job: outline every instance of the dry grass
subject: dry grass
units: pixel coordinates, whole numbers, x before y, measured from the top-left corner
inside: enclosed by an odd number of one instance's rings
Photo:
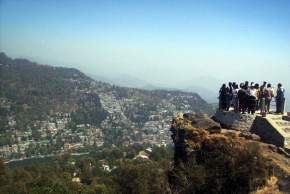
[[[201,145],[207,145],[209,148],[212,144],[216,148],[217,146],[226,144],[233,147],[235,151],[239,152],[244,153],[244,151],[250,151],[251,153],[255,153],[256,148],[262,157],[266,159],[268,164],[274,166],[279,172],[278,174],[273,171],[273,175],[280,177],[280,174],[290,175],[290,170],[289,159],[278,153],[269,148],[267,144],[250,140],[246,140],[239,137],[238,133],[236,133],[229,131],[223,131],[222,133],[218,133],[212,134],[205,130],[199,129],[192,126],[191,121],[179,115],[179,117],[177,117],[173,120],[172,125],[173,128],[182,129],[186,131],[186,142],[189,146],[195,150],[201,149]],[[279,191],[278,183],[278,177],[272,176],[263,187],[259,188],[251,194],[286,194],[286,193]]]
[[[287,193],[280,192],[278,188],[277,181],[278,183],[278,179],[274,176],[272,176],[267,182],[265,186],[259,189],[252,194],[285,194]]]

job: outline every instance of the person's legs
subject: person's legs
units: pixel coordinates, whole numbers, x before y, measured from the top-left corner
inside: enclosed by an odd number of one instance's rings
[[[264,112],[266,112],[265,108],[266,110],[265,105],[265,98],[261,98],[260,101],[260,109],[261,113]]]
[[[242,112],[242,99],[240,98],[239,97],[238,102],[239,106],[238,107],[239,112]]]
[[[285,99],[286,98],[282,99],[281,108],[281,113],[284,114],[285,104]]]
[[[243,99],[242,102],[242,113],[245,114],[247,107],[246,99]]]
[[[231,100],[229,95],[227,98],[227,103],[226,107],[227,105],[226,109],[228,112],[231,106]]]
[[[238,110],[238,100],[239,99],[235,98],[233,100],[234,111],[237,112]]]
[[[250,114],[252,110],[253,106],[253,100],[250,98],[248,98],[248,104],[247,102],[248,106],[247,109],[248,107],[248,114]]]
[[[254,108],[251,112],[253,114],[255,114],[255,110],[256,111]]]
[[[262,113],[263,101],[261,98],[259,101],[259,109]]]
[[[276,113],[280,113],[281,111],[281,104],[282,104],[280,99],[276,99]]]
[[[223,111],[227,109],[227,102],[225,98],[223,98],[222,101],[222,109]]]
[[[256,103],[257,105],[256,100],[257,99],[253,99],[252,102],[251,113],[254,114],[255,114],[256,108]]]
[[[269,113],[270,111],[270,106],[271,100],[270,99],[266,99],[266,112]]]

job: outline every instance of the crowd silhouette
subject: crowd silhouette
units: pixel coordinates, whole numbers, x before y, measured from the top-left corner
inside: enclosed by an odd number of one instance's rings
[[[270,109],[272,100],[274,99],[276,103],[276,114],[283,114],[285,105],[285,90],[280,82],[278,85],[276,91],[273,86],[265,81],[260,85],[257,83],[245,81],[245,82],[239,84],[239,85],[235,82],[229,82],[228,85],[223,84],[219,92],[219,109],[224,111],[228,111],[232,109],[236,112],[253,114],[257,111],[260,111],[261,114],[272,113]]]

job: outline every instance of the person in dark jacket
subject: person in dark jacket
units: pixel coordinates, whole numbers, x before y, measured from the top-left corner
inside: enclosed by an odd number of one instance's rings
[[[278,86],[276,94],[276,113],[281,114],[285,113],[284,112],[285,100],[285,89],[283,88],[281,83],[279,83]]]
[[[228,95],[229,92],[227,86],[226,88],[226,84],[223,84],[219,92],[220,108],[220,110],[227,110],[228,101],[228,97],[229,93]]]
[[[240,90],[238,91],[239,107],[239,112],[243,112],[241,113],[245,114],[247,107],[247,94],[245,85],[242,82],[240,85]]]
[[[235,112],[239,112],[239,101],[238,97],[239,87],[235,82],[233,85],[233,97],[232,102],[234,109]]]
[[[227,92],[228,90],[227,95],[227,105],[226,110],[229,111],[229,109],[232,105],[233,91],[233,86],[231,82],[228,83]]]

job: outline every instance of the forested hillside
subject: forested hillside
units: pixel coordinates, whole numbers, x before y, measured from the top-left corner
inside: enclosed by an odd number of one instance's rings
[[[86,122],[97,125],[107,116],[102,108],[98,95],[84,93],[89,88],[91,79],[76,69],[70,68],[54,67],[46,65],[40,65],[24,59],[17,59],[13,60],[2,53],[0,55],[0,89],[1,122],[0,129],[7,127],[8,117],[9,116],[15,117],[16,124],[16,128],[24,128],[31,126],[31,122],[37,120],[45,120],[50,115],[55,115],[59,113],[67,113],[71,112],[75,113],[75,119],[81,123]],[[86,105],[87,100],[92,103],[90,105]]]
[[[38,64],[24,59],[12,59],[1,52],[0,60],[0,155],[6,158],[24,158],[39,154],[43,155],[59,153],[65,150],[82,151],[93,149],[102,146],[126,146],[132,144],[142,144],[146,143],[152,145],[171,144],[169,129],[172,117],[179,112],[213,113],[213,108],[202,99],[198,94],[178,91],[156,90],[144,90],[117,86],[91,79],[77,69],[51,66]]]

